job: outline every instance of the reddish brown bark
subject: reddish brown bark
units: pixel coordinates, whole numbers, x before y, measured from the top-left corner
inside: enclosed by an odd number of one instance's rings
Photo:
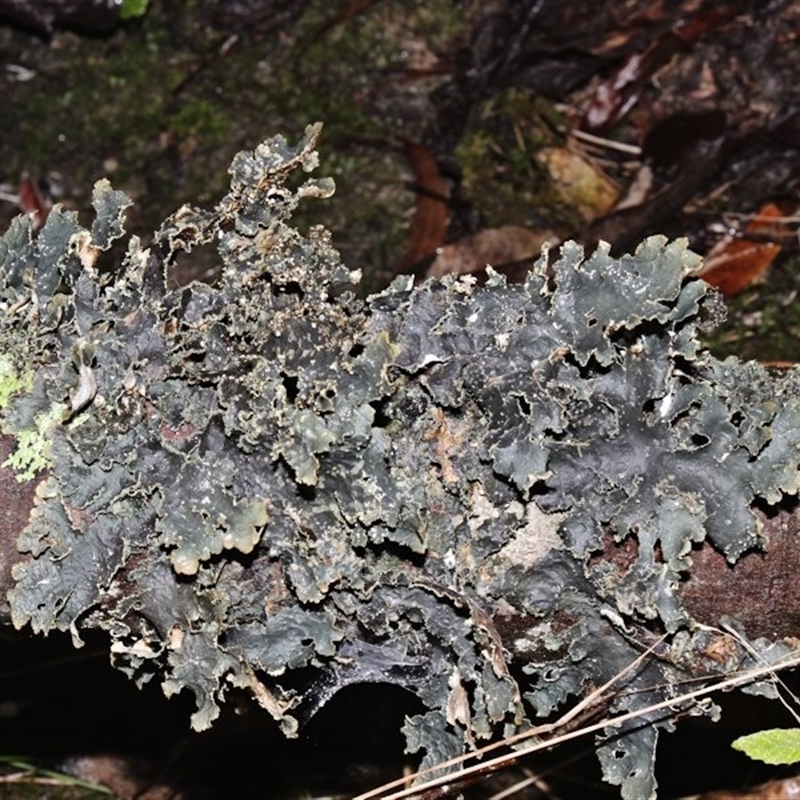
[[[774,639],[800,636],[800,605],[796,588],[800,567],[800,517],[796,503],[790,508],[769,514],[758,511],[768,542],[766,550],[747,553],[732,565],[710,543],[704,543],[693,555],[693,565],[685,583],[680,590],[680,595],[688,610],[699,622],[715,625],[724,614],[733,617],[743,625],[748,636]]]
[[[33,507],[36,488],[41,479],[23,483],[18,482],[13,471],[0,467],[0,622],[8,622],[11,617],[6,599],[7,592],[14,585],[11,573],[12,566],[25,558],[16,548],[17,537],[26,525],[30,511]],[[0,434],[0,463],[4,463],[14,448],[14,439],[10,436]]]

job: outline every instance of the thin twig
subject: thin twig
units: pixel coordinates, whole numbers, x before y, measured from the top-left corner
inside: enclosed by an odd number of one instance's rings
[[[641,155],[641,147],[597,136],[578,129],[573,129],[568,133],[575,138],[582,141],[600,146],[607,149],[611,149],[637,156]]]
[[[406,782],[407,778],[393,782],[358,796],[355,800],[368,800],[379,797],[383,800],[402,800],[456,780],[460,781],[474,774],[500,768],[511,760],[549,748],[588,734],[604,730],[661,710],[672,709],[679,705],[714,693],[746,684],[775,673],[780,670],[800,665],[800,653],[775,664],[752,669],[674,698],[669,698],[641,709],[624,713],[585,727],[579,728],[476,765],[464,768],[458,772],[431,779],[421,784],[386,795],[386,791]],[[470,754],[471,758],[496,747],[514,743],[522,739],[551,732],[562,727],[589,703],[593,701],[660,643],[658,642],[610,681],[591,694],[577,706],[555,722],[535,728]],[[467,757],[459,757],[420,772],[421,775],[464,761]]]
[[[722,633],[726,633],[737,641],[756,661],[768,666],[768,662],[763,657],[744,637],[729,624],[723,623],[723,631],[712,628],[708,629]],[[779,701],[794,718],[800,726],[800,715],[785,698],[781,693],[779,688],[776,688],[776,693]],[[777,686],[782,687],[792,700],[796,706],[800,707],[800,700],[776,674],[773,674],[773,678]]]
[[[637,667],[644,659],[655,651],[666,639],[664,634],[627,666],[554,722],[538,726],[460,756],[455,757],[428,768],[419,771],[412,776],[407,776],[357,796],[354,800],[368,800],[389,789],[406,784],[411,777],[417,778],[474,759],[499,748],[512,745],[539,735],[545,735],[557,728],[562,728],[592,705],[609,689]],[[453,773],[449,778],[460,777],[460,773]],[[476,768],[481,769],[486,764],[479,764]]]

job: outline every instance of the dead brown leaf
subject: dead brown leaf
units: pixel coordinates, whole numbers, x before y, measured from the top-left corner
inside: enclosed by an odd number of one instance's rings
[[[488,264],[493,266],[537,257],[545,241],[555,242],[559,239],[552,230],[535,230],[520,226],[508,225],[497,228],[483,230],[476,234],[462,238],[456,242],[438,248],[436,257],[427,272],[426,277],[441,277],[448,273],[467,274],[483,271]]]
[[[449,214],[448,202],[449,196],[449,186],[439,169],[432,151],[426,146],[406,141],[404,146],[405,152],[414,177],[414,189],[416,193],[416,203],[406,251],[394,271],[399,274],[407,271],[435,252],[445,239]]]
[[[716,287],[725,296],[735,295],[761,278],[783,248],[774,241],[763,241],[764,237],[772,235],[779,239],[785,236],[786,228],[782,221],[785,213],[774,203],[766,203],[750,220],[745,227],[743,236],[739,238],[727,237],[717,244],[707,256],[704,267],[699,273],[704,280]]]

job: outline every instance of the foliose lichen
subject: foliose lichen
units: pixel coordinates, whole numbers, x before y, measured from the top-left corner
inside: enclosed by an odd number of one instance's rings
[[[800,488],[800,378],[795,370],[776,380],[755,364],[716,360],[699,347],[698,329],[715,310],[706,285],[692,275],[699,262],[683,243],[651,237],[631,255],[615,260],[604,245],[589,257],[573,242],[536,262],[524,284],[509,285],[495,273],[483,288],[465,276],[416,285],[404,276],[367,300],[357,296],[359,273],[342,265],[325,229],[300,234],[289,222],[299,200],[330,195],[331,181],[310,179],[298,185],[291,173],[316,167],[317,125],[295,146],[278,136],[233,160],[231,191],[211,211],[185,206],[166,221],[148,248],[133,236],[118,260],[127,198],[102,181],[94,190],[95,221],[87,231],[70,212],[55,208],[37,236],[26,218],[16,220],[0,242],[0,372],[2,427],[24,447],[49,419],[47,449],[8,464],[40,479],[9,598],[14,625],[39,631],[102,628],[109,634],[113,662],[140,683],[159,673],[167,695],[189,689],[197,701],[192,726],[208,728],[230,686],[245,687],[288,733],[344,685],[367,681],[393,682],[414,692],[427,709],[404,726],[409,748],[430,765],[498,735],[515,732],[626,668],[663,628],[672,640],[622,682],[629,690],[611,708],[639,708],[674,695],[676,680],[701,668],[709,674],[747,665],[756,656],[744,646],[723,664],[699,657],[711,633],[694,627],[676,592],[694,543],[709,540],[732,561],[763,540],[752,502],[775,503]],[[660,720],[610,731],[597,742],[604,773],[630,799],[654,794],[653,761]],[[165,272],[198,248],[215,248],[220,267],[219,280],[170,289]],[[608,542],[633,545],[627,567],[602,557]],[[761,644],[762,657],[777,659],[786,648]]]

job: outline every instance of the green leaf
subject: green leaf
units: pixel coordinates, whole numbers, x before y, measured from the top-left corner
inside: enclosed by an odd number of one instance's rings
[[[768,729],[737,738],[732,744],[733,748],[743,752],[752,759],[774,765],[785,764],[792,764],[800,761],[800,728],[792,728],[788,729]]]
[[[143,16],[146,12],[149,0],[122,0],[120,11],[120,15],[121,19],[125,20]]]

